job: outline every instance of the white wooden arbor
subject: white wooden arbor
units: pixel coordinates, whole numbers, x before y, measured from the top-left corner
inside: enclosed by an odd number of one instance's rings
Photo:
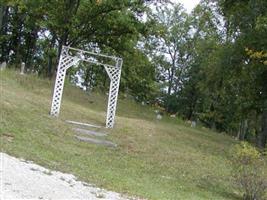
[[[115,115],[120,81],[122,62],[123,62],[121,58],[110,56],[105,55],[97,53],[85,51],[65,46],[63,46],[61,53],[57,71],[57,74],[54,89],[50,115],[57,117],[59,115],[64,85],[65,77],[67,69],[78,64],[81,60],[82,61],[104,66],[105,69],[110,79],[110,83],[108,103],[107,109],[106,124],[106,128],[113,128],[115,119]]]

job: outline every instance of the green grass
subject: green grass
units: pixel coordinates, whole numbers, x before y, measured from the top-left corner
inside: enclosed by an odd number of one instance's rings
[[[194,199],[198,200],[217,199],[240,199],[240,195],[234,188],[230,176],[231,167],[228,159],[231,146],[236,143],[233,139],[225,135],[216,133],[204,128],[191,128],[180,120],[166,117],[161,121],[156,121],[154,112],[151,107],[139,105],[128,99],[119,99],[115,128],[111,130],[108,139],[118,144],[118,148],[108,148],[80,142],[74,139],[74,133],[71,125],[66,124],[65,119],[104,125],[107,96],[95,93],[89,95],[67,83],[64,91],[62,108],[60,117],[57,119],[49,116],[53,84],[51,81],[39,78],[33,75],[26,75],[22,76],[10,69],[0,73],[0,107],[1,111],[0,128],[1,150],[11,155],[31,160],[52,170],[58,170],[74,174],[81,180],[95,184],[100,187],[127,194],[144,198],[161,200],[168,199],[174,200],[179,199]]]

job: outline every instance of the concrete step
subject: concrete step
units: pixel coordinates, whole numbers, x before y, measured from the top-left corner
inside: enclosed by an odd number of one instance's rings
[[[95,136],[103,137],[107,135],[106,133],[103,133],[91,130],[88,130],[80,128],[73,128],[73,129],[76,133],[80,133],[88,135]]]
[[[81,141],[95,144],[100,145],[102,145],[110,147],[117,147],[117,144],[114,143],[106,140],[94,139],[95,138],[84,137],[76,135],[75,134],[75,138]]]
[[[77,125],[90,127],[97,128],[104,128],[102,126],[96,125],[85,123],[78,122],[69,120],[66,120],[66,122],[72,124]]]

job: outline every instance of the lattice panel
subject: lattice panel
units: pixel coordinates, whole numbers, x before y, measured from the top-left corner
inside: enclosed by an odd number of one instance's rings
[[[106,127],[111,129],[114,125],[116,108],[119,89],[120,80],[122,63],[122,59],[110,56],[107,56],[90,52],[86,52],[81,50],[63,46],[58,67],[56,79],[55,83],[53,96],[51,110],[50,114],[54,116],[58,116],[59,115],[62,97],[63,91],[66,72],[67,69],[75,65],[81,60],[88,62],[92,62],[92,63],[100,65],[104,65],[106,71],[110,79],[110,84],[108,104],[106,122]],[[83,56],[84,53],[91,55],[97,55],[115,60],[116,60],[116,65],[114,66],[95,61],[91,61],[88,57]],[[73,50],[77,52],[74,56],[69,55],[69,49]]]
[[[54,116],[58,116],[60,111],[61,101],[63,92],[66,70],[70,67],[77,64],[79,61],[80,60],[76,57],[67,56],[66,49],[62,49],[63,52],[59,62],[57,73],[54,90],[53,96],[51,109],[50,114]]]
[[[110,84],[109,94],[108,105],[106,123],[106,127],[111,128],[114,126],[115,116],[116,109],[117,103],[118,94],[119,90],[120,79],[121,73],[122,60],[120,59],[118,59],[115,68],[105,66],[105,68],[108,74],[111,81]]]

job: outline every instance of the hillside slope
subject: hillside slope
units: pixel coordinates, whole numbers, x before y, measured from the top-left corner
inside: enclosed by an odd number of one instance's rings
[[[150,199],[198,199],[239,199],[238,193],[234,188],[230,178],[231,167],[228,161],[228,150],[235,142],[231,137],[215,133],[203,128],[197,128],[193,129],[177,119],[171,119],[165,116],[162,121],[157,121],[152,108],[139,105],[129,100],[119,99],[115,128],[111,130],[102,130],[110,133],[108,139],[118,144],[118,148],[109,148],[76,141],[72,127],[64,121],[71,120],[104,125],[106,104],[106,96],[98,94],[88,94],[68,84],[64,90],[63,103],[60,117],[57,119],[49,116],[50,104],[53,86],[51,81],[38,78],[33,75],[26,75],[22,76],[10,69],[0,73],[0,99],[1,119],[0,128],[1,150],[11,155],[34,161],[39,164],[48,168],[74,174],[83,180],[111,190]]]

